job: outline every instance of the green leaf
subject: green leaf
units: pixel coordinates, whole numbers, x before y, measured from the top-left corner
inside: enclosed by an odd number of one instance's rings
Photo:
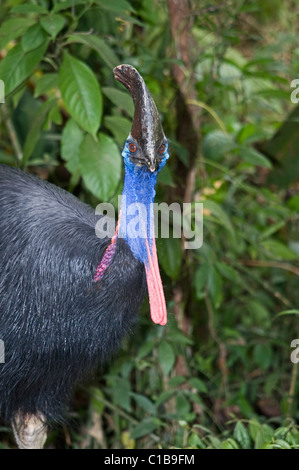
[[[113,49],[109,47],[106,41],[99,37],[94,35],[84,36],[80,35],[73,34],[68,36],[67,40],[67,44],[74,43],[84,44],[97,52],[104,63],[105,62],[108,67],[112,69],[119,64],[120,60],[113,50]],[[126,94],[127,98],[132,102],[131,98]],[[118,92],[124,94],[124,92]]]
[[[102,112],[102,97],[100,88],[96,78],[93,72],[86,64],[75,58],[66,52],[64,52],[64,60],[61,66],[58,77],[59,86],[64,103],[68,111],[80,126],[95,137],[100,124]]]
[[[222,288],[222,281],[220,276],[217,271],[213,265],[209,265],[208,268],[208,275],[207,286],[213,303],[216,308],[219,308],[222,302],[223,297]]]
[[[225,440],[221,443],[221,449],[239,449],[239,445],[238,444],[234,439],[230,438],[229,438]]]
[[[131,122],[127,119],[121,116],[106,116],[104,119],[104,124],[106,128],[110,131],[119,145],[122,146],[129,134],[131,127]]]
[[[204,210],[206,210],[210,211],[217,221],[227,229],[234,238],[235,236],[235,232],[230,220],[230,219],[227,214],[222,208],[220,205],[215,202],[211,200],[204,200],[203,203]],[[205,213],[203,217],[208,217]]]
[[[194,448],[196,449],[201,448],[199,449],[204,449],[207,447],[195,432],[192,432],[190,436],[188,438],[188,447]]]
[[[48,10],[42,6],[33,4],[25,4],[21,5],[18,5],[14,7],[13,7],[11,11],[14,13],[32,13],[47,14],[48,12]]]
[[[290,90],[274,89],[264,89],[266,90],[261,90],[257,92],[256,91],[256,95],[261,95],[265,98],[281,99],[285,100],[289,99],[290,94],[289,91]]]
[[[280,316],[291,314],[299,314],[299,310],[297,309],[288,309],[290,310],[285,310],[280,312],[276,315],[277,317]]]
[[[129,412],[131,411],[130,396],[130,383],[128,379],[124,378],[116,377],[114,380],[112,391],[113,391],[113,397],[114,401],[116,404],[124,409]]]
[[[121,174],[121,166],[122,162],[119,150],[117,146],[111,138],[103,134],[98,134],[98,141],[95,141],[90,135],[86,135],[80,146],[79,159],[82,177],[87,188],[98,198],[103,201],[107,201],[112,197],[116,190],[120,180]]]
[[[269,443],[270,443],[274,434],[274,430],[269,426],[265,424],[263,424],[257,432],[256,435],[254,448],[257,449],[263,449]]]
[[[292,446],[296,446],[297,447],[294,447],[298,449],[299,443],[299,432],[293,429],[290,433],[290,431],[288,431],[286,436],[287,442],[289,442]]]
[[[158,426],[158,424],[156,420],[148,419],[144,419],[144,420],[137,424],[131,433],[131,438],[133,439],[137,439],[147,435],[154,431]]]
[[[292,250],[282,243],[277,240],[271,239],[270,239],[263,241],[261,244],[262,248],[272,257],[276,259],[287,260],[285,261],[298,259],[298,255]]]
[[[265,449],[291,449],[291,448],[290,444],[286,441],[281,439],[277,439],[274,443],[267,444],[265,447]]]
[[[68,9],[71,7],[73,7],[80,4],[85,4],[86,2],[86,0],[62,0],[58,2],[56,2],[52,10],[53,13],[55,13],[62,10]]]
[[[35,24],[35,20],[32,18],[13,18],[6,21],[1,25],[0,30],[0,49],[4,48],[11,40],[16,39],[20,36],[24,34],[31,25]]]
[[[247,430],[241,421],[238,421],[234,429],[233,437],[240,445],[242,449],[247,449],[251,448],[251,442],[249,434]]]
[[[287,222],[287,220],[282,220],[274,224],[269,225],[260,235],[260,238],[261,240],[266,239],[285,226]]]
[[[259,367],[260,367],[264,370],[268,370],[271,364],[272,360],[272,348],[267,344],[256,344],[253,350],[253,355],[254,359]]]
[[[193,344],[193,340],[189,337],[187,335],[183,334],[181,330],[177,328],[175,328],[170,330],[169,332],[169,336],[170,336],[173,343],[183,345],[181,346],[191,345]]]
[[[170,170],[169,166],[165,165],[159,174],[159,183],[165,185],[175,188],[176,186],[176,184],[173,179],[171,170]]]
[[[216,267],[221,276],[235,284],[239,283],[240,281],[240,277],[238,271],[237,271],[232,267],[224,263],[218,262],[216,262]]]
[[[177,386],[184,384],[182,383],[186,383],[186,377],[182,376],[173,376],[175,377],[171,377],[168,382],[169,387],[179,387]]]
[[[3,153],[5,152],[0,151],[0,162],[1,164],[14,165],[16,162],[16,157],[14,155]]]
[[[299,209],[299,194],[297,194],[287,200],[287,206],[292,210],[298,211]]]
[[[21,43],[23,51],[26,52],[33,50],[40,46],[46,41],[47,37],[47,36],[45,32],[38,23],[37,23],[33,25],[26,31],[21,40]]]
[[[65,17],[59,14],[50,14],[50,15],[42,17],[40,21],[40,23],[43,29],[50,35],[52,39],[54,39],[64,26],[66,21]]]
[[[270,314],[265,305],[255,300],[251,299],[247,304],[247,308],[249,312],[249,317],[245,318],[245,323],[267,327],[270,323]]]
[[[39,63],[43,57],[47,48],[47,41],[32,51],[24,52],[20,43],[10,50],[0,64],[0,79],[4,80],[5,86],[6,96],[16,89],[22,82],[30,76],[34,69]]]
[[[186,416],[190,411],[191,405],[188,399],[182,394],[178,394],[176,398],[176,414],[179,415],[181,416],[179,417],[186,417]]]
[[[203,138],[202,145],[202,150],[205,158],[217,161],[221,159],[224,154],[236,148],[237,146],[232,136],[222,131],[218,130],[214,130],[208,134]]]
[[[272,168],[272,165],[270,160],[261,153],[256,150],[252,148],[245,147],[241,147],[239,153],[240,157],[245,161],[256,166],[259,166],[267,168]]]
[[[249,422],[249,432],[250,436],[255,443],[256,437],[258,432],[261,431],[261,424],[255,419],[250,419]]]
[[[157,398],[155,402],[156,406],[157,407],[169,400],[170,400],[175,393],[175,390],[171,389],[173,390],[166,390],[161,393]]]
[[[156,412],[156,408],[152,401],[150,399],[143,395],[132,392],[130,394],[139,406],[145,410],[145,411],[153,414]]]
[[[194,377],[189,380],[189,382],[190,386],[195,388],[201,393],[207,393],[208,391],[206,384],[202,380],[195,377]]]
[[[131,5],[128,1],[124,0],[109,0],[108,2],[105,0],[95,0],[97,4],[101,6],[102,8],[110,11],[114,13],[121,13],[127,11],[134,11],[133,7]]]
[[[199,300],[203,299],[205,296],[205,287],[207,283],[208,277],[208,265],[206,264],[202,264],[196,271],[195,273],[194,280],[196,295]]]
[[[251,417],[254,415],[254,411],[251,405],[247,399],[243,396],[240,396],[236,401],[237,406],[239,406],[241,412],[244,417]]]
[[[44,74],[41,78],[40,77],[35,87],[34,94],[35,99],[41,95],[46,94],[50,91],[58,86],[58,75],[55,73],[46,73],[48,74]]]
[[[159,261],[163,269],[168,276],[172,279],[177,279],[180,273],[181,265],[182,261],[181,240],[177,238],[170,238],[166,239],[162,238],[159,238],[159,242],[157,245]]]
[[[158,353],[159,363],[164,375],[168,375],[171,371],[174,365],[175,361],[175,355],[172,347],[166,340],[162,340],[158,348]]]
[[[46,121],[44,127],[44,129],[50,129],[52,124],[60,125],[63,123],[62,116],[60,112],[60,109],[57,103],[56,103],[54,107],[50,110]]]
[[[253,141],[260,136],[259,132],[256,125],[252,123],[246,123],[248,124],[244,124],[238,133],[236,137],[237,143],[238,141],[241,145],[245,142],[251,142]]]
[[[145,358],[150,352],[151,354],[154,348],[154,341],[149,339],[141,345],[138,350],[136,358],[139,360]]]
[[[24,144],[23,155],[23,160],[22,165],[26,166],[29,158],[33,152],[42,132],[43,125],[46,119],[49,112],[57,103],[57,99],[53,98],[42,104],[36,113],[33,122],[32,122],[27,136]]]
[[[127,114],[131,117],[133,117],[134,113],[134,105],[132,99],[128,93],[121,91],[116,88],[104,87],[102,90],[103,94],[108,97],[111,102],[116,106],[126,111]]]
[[[105,407],[104,401],[105,397],[104,394],[99,388],[95,387],[92,387],[89,389],[91,393],[91,405],[94,410],[100,415],[101,415]]]
[[[84,135],[82,130],[79,126],[73,119],[69,119],[67,123],[64,127],[62,134],[61,147],[61,155],[63,159],[67,162],[66,167],[70,173],[75,175],[80,173],[80,161],[79,157],[80,153],[80,146],[83,140]]]

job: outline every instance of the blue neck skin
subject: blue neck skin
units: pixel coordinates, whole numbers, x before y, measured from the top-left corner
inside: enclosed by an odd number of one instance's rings
[[[151,250],[152,240],[154,236],[154,217],[152,204],[156,193],[155,189],[158,173],[164,166],[169,156],[166,149],[164,157],[161,162],[157,171],[152,172],[144,166],[138,166],[132,163],[129,157],[130,153],[128,146],[126,142],[122,155],[124,159],[125,167],[125,175],[121,207],[121,217],[118,235],[126,240],[135,258],[144,263],[148,263],[148,257],[146,249],[146,241],[147,239]]]

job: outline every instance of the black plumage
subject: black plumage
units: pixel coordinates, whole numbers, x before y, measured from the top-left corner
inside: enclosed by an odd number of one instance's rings
[[[96,216],[93,209],[62,189],[23,172],[3,165],[0,170],[0,336],[5,346],[5,363],[0,365],[0,415],[9,422],[17,412],[22,411],[31,415],[41,411],[48,420],[60,420],[71,396],[74,385],[100,362],[106,359],[119,347],[122,338],[136,320],[136,315],[146,293],[146,284],[143,265],[135,259],[125,241],[118,240],[115,256],[100,283],[92,281],[95,271],[110,240],[98,238],[95,233]]]

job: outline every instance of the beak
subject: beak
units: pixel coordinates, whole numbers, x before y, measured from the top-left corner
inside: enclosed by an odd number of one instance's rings
[[[157,149],[165,137],[160,118],[156,105],[143,79],[136,69],[130,65],[123,64],[114,68],[114,72],[115,78],[127,88],[131,95],[135,106],[135,111],[131,131],[131,135],[142,149],[145,155],[153,155],[149,169],[151,172],[155,172],[156,166],[154,160]]]
[[[149,168],[149,169],[152,173],[156,171],[156,166],[155,162],[151,162],[151,163],[148,168]]]

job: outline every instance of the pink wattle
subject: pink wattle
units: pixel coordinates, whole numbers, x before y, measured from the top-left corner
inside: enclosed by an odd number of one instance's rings
[[[102,259],[100,263],[97,267],[96,272],[94,276],[94,282],[96,282],[100,280],[103,276],[106,270],[109,266],[111,262],[115,252],[116,248],[116,243],[118,236],[118,232],[120,224],[121,216],[121,212],[120,212],[114,236],[112,237],[111,242],[106,249]]]
[[[167,323],[167,312],[166,305],[162,283],[159,270],[155,239],[154,237],[152,240],[152,251],[149,247],[148,239],[145,240],[146,244],[146,248],[148,257],[148,266],[145,262],[145,267],[147,280],[147,284],[149,297],[150,309],[152,321],[157,324],[164,325]]]

